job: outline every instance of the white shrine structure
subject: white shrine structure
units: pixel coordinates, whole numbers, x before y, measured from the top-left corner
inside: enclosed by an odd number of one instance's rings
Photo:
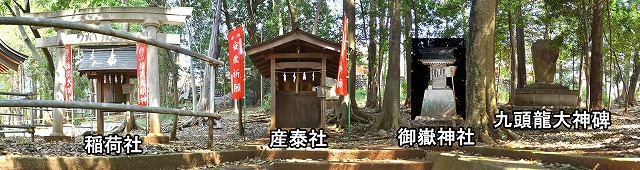
[[[427,50],[422,53],[422,58],[418,59],[421,63],[429,67],[430,85],[425,89],[420,116],[431,118],[447,118],[456,114],[456,110],[455,97],[453,87],[446,86],[447,79],[455,75],[456,66],[451,66],[456,60],[452,52],[457,48],[455,47],[433,47],[425,49]]]

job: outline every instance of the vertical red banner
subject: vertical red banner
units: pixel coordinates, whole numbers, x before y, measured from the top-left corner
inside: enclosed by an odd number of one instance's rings
[[[228,33],[227,38],[228,36],[229,52],[230,73],[231,79],[231,99],[240,99],[244,98],[244,58],[245,54],[244,49],[244,37],[243,26],[239,26],[233,30]]]
[[[73,85],[74,87],[73,80],[73,69],[72,54],[72,50],[70,45],[66,45],[65,48],[65,62],[64,66],[65,72],[65,82],[63,92],[65,101],[73,101]]]
[[[343,18],[342,37],[342,41],[341,46],[339,63],[338,72],[338,76],[336,82],[336,94],[342,95],[344,96],[348,94],[347,83],[347,73],[348,75],[347,64],[348,51],[347,44],[347,36],[348,32],[347,27],[347,19],[345,15]]]
[[[138,90],[137,95],[138,105],[141,106],[147,106],[148,104],[147,78],[147,64],[146,60],[147,56],[146,53],[147,49],[147,45],[142,43],[136,43],[137,73],[137,86]]]

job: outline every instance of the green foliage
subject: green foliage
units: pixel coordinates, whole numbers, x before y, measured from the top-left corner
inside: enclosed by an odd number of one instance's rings
[[[411,92],[408,92],[407,85],[407,81],[405,80],[403,80],[399,83],[401,83],[401,88],[400,99],[402,100],[406,99],[407,95],[407,93],[409,93]]]
[[[356,89],[356,95],[355,93],[356,102],[359,103],[364,103],[366,101],[367,91],[366,89]]]
[[[264,95],[264,98],[262,102],[261,107],[265,112],[269,112],[271,108],[271,95],[272,94],[268,93]]]

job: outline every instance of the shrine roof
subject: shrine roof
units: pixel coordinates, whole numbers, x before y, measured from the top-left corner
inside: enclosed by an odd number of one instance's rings
[[[81,56],[81,62],[78,69],[81,74],[85,74],[89,72],[94,73],[119,73],[126,72],[135,73],[137,69],[136,64],[136,47],[127,45],[103,45],[99,46],[80,46]]]
[[[258,69],[263,76],[269,78],[271,66],[270,63],[271,57],[282,57],[278,61],[282,60],[292,62],[316,62],[322,58],[326,58],[327,60],[326,67],[327,77],[336,78],[337,76],[338,65],[340,50],[340,44],[331,41],[301,30],[297,29],[279,36],[254,45],[246,49],[246,53],[250,58],[252,62]]]
[[[9,71],[10,70],[16,71],[18,70],[18,66],[28,58],[29,57],[15,50],[6,44],[4,41],[0,40],[0,73],[5,73]]]

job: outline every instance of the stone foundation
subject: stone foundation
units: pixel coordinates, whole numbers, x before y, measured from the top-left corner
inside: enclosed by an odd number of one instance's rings
[[[579,106],[579,91],[575,90],[557,89],[516,89],[515,96],[514,104],[518,106]]]

